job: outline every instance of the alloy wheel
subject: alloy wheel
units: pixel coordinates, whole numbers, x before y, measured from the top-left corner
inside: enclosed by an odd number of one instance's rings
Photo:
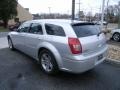
[[[43,53],[41,57],[41,62],[43,69],[47,72],[48,72],[52,71],[53,67],[52,63],[51,62],[51,58],[49,54],[45,53]]]
[[[116,41],[119,41],[120,39],[120,35],[116,33],[116,34],[113,35],[113,39]]]

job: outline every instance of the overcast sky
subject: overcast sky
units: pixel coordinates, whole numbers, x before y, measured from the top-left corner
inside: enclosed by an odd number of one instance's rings
[[[43,13],[49,13],[49,6],[50,8],[51,13],[58,13],[67,14],[71,14],[71,4],[72,0],[18,0],[19,3],[25,8],[29,8],[30,12],[33,14],[40,13],[38,14]],[[102,0],[80,0],[81,4],[81,10],[85,12],[86,13],[90,11],[92,11],[92,13],[98,12],[100,11],[101,3],[102,5]],[[110,0],[109,4],[111,5],[116,4],[117,4],[119,0]],[[77,3],[80,1],[78,0],[76,0],[76,12],[78,11],[78,7],[79,7]]]

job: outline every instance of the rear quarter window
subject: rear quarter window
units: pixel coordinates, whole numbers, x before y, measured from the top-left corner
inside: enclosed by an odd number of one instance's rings
[[[99,26],[95,25],[86,25],[88,24],[84,25],[85,24],[82,25],[78,24],[76,25],[72,25],[72,27],[78,38],[79,37],[85,37],[89,36],[96,35],[100,32],[100,30]]]
[[[45,24],[45,28],[48,35],[63,36],[65,36],[65,33],[62,27],[57,25],[49,24]]]

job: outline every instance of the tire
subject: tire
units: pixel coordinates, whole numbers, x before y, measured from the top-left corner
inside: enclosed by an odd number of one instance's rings
[[[58,67],[56,60],[54,56],[49,50],[45,49],[43,50],[39,53],[39,63],[43,72],[47,73],[49,75],[53,75],[57,74],[59,70]]]
[[[8,43],[9,47],[11,50],[15,50],[14,46],[10,37],[8,37]]]
[[[119,40],[120,42],[120,33],[114,33],[112,37],[113,40],[118,42]]]

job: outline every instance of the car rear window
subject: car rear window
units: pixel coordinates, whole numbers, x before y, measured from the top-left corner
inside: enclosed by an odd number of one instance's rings
[[[72,25],[72,27],[78,38],[79,37],[85,37],[89,36],[96,35],[100,32],[100,30],[99,26],[91,24],[90,25],[88,24],[76,24]]]

